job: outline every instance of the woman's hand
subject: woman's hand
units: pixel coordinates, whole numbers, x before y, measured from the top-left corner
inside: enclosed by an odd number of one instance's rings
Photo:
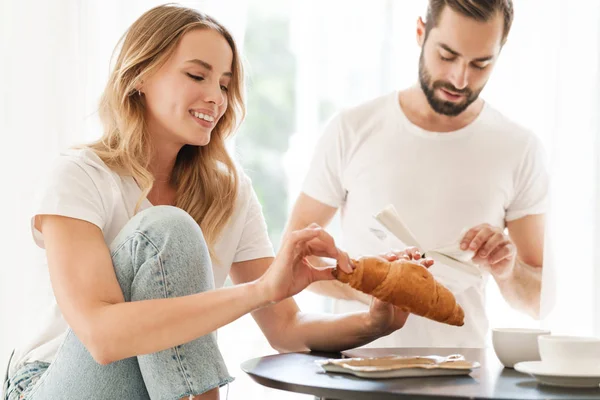
[[[259,280],[265,291],[266,296],[270,302],[277,302],[294,295],[300,292],[313,282],[321,280],[329,280],[334,278],[331,272],[333,268],[316,269],[308,261],[307,256],[317,256],[335,259],[338,267],[348,273],[352,273],[353,267],[347,254],[336,247],[334,240],[325,230],[316,224],[311,224],[306,228],[292,232],[286,237],[274,261],[266,272]]]

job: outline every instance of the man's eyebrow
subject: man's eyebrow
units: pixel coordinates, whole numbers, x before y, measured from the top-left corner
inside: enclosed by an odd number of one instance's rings
[[[438,44],[442,48],[455,56],[462,56],[460,53],[454,50],[447,45],[443,43]],[[479,57],[473,60],[473,61],[478,62],[485,62],[490,60],[494,58],[494,57],[495,56],[491,55],[489,56]]]
[[[447,45],[443,43],[440,43],[439,46],[450,53],[456,56],[461,56],[461,54],[451,48]]]

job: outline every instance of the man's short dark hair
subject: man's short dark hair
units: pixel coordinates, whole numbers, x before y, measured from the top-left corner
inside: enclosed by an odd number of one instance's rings
[[[486,22],[497,16],[499,12],[503,16],[504,22],[504,27],[501,45],[505,43],[512,24],[514,13],[512,0],[429,0],[426,18],[426,38],[430,30],[437,26],[440,17],[445,7],[449,7],[454,11],[478,21]]]

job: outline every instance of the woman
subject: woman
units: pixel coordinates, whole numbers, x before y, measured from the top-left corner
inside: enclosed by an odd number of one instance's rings
[[[342,316],[302,315],[291,297],[316,280],[333,279],[329,270],[314,270],[304,257],[312,255],[334,258],[341,269],[352,271],[346,254],[335,247],[333,239],[317,225],[290,234],[274,259],[262,213],[248,178],[238,169],[226,151],[225,141],[234,131],[244,114],[242,68],[234,40],[224,27],[211,18],[191,9],[171,5],[157,7],[144,14],[128,29],[101,101],[100,114],[105,133],[98,142],[63,153],[50,173],[31,227],[36,244],[45,250],[55,302],[44,328],[30,343],[19,348],[11,359],[6,399],[143,399],[218,398],[218,388],[232,381],[217,346],[215,331],[250,311],[272,346],[280,351],[316,350],[335,351],[362,345],[402,327],[408,315],[390,305],[375,301],[369,312]],[[222,288],[227,274],[235,286]]]

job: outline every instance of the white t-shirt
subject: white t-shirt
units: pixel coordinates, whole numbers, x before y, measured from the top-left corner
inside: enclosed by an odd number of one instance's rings
[[[88,221],[98,226],[104,234],[105,242],[109,245],[125,225],[134,215],[134,210],[142,192],[132,177],[119,175],[108,168],[94,152],[88,149],[66,151],[60,155],[41,188],[36,215],[48,214],[61,215]],[[273,256],[273,248],[269,238],[261,207],[253,189],[250,180],[239,167],[239,190],[234,213],[227,223],[214,247],[216,260],[212,260],[215,288],[222,287],[229,273],[232,263]],[[16,350],[9,369],[11,374],[24,363],[37,360],[51,363],[68,328],[53,295],[49,300],[47,316],[42,320],[31,321],[31,327],[35,333],[31,339]],[[48,288],[51,288],[45,255],[38,271],[40,279],[44,279]],[[32,225],[32,232],[35,243],[43,250],[44,246],[42,234]],[[152,206],[148,201],[144,200],[141,210]]]
[[[486,103],[477,119],[466,127],[455,132],[439,133],[426,131],[408,121],[399,104],[397,91],[340,113],[330,121],[317,147],[303,187],[305,194],[327,205],[341,209],[342,246],[353,257],[383,253],[392,250],[371,232],[370,228],[382,228],[373,216],[389,204],[393,204],[408,227],[425,248],[434,248],[457,242],[465,230],[483,223],[505,228],[505,222],[546,211],[548,180],[541,143],[534,135],[509,120]],[[485,285],[490,276],[485,275],[481,283],[455,295],[465,312],[465,326],[454,327],[411,315],[403,329],[374,342],[369,346],[420,347],[485,347],[488,330],[488,321],[485,310]],[[334,300],[335,312],[363,311],[368,306],[355,301]]]

